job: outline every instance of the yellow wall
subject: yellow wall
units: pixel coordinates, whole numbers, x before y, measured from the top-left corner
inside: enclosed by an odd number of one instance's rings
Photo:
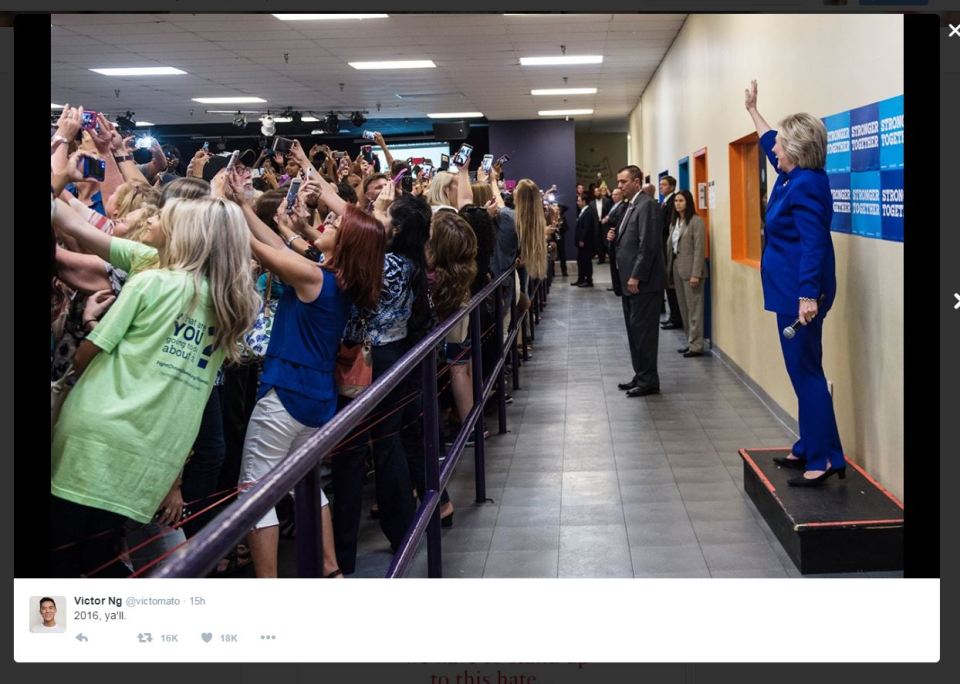
[[[824,116],[903,94],[903,58],[902,17],[893,15],[691,15],[629,118],[629,158],[651,176],[668,167],[676,176],[678,160],[706,146],[710,179],[717,183],[717,205],[711,212],[711,286],[713,309],[713,342],[796,419],[797,403],[783,364],[774,315],[763,310],[759,270],[731,261],[728,144],[755,129],[743,105],[743,92],[753,78],[759,82],[759,110],[771,125],[796,110]],[[824,369],[834,385],[834,399],[841,436],[847,454],[902,500],[903,488],[903,244],[833,233],[837,262],[838,297],[824,327]]]

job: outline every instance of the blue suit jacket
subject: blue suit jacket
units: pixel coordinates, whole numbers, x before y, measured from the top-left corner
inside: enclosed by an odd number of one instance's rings
[[[761,274],[766,310],[787,315],[797,315],[800,297],[817,299],[824,296],[819,308],[822,316],[831,308],[836,294],[835,256],[830,231],[833,210],[828,175],[821,169],[795,168],[788,173],[781,172],[773,151],[777,132],[770,130],[759,139],[761,145],[778,174],[775,185],[767,204],[765,227],[765,242],[761,265]]]

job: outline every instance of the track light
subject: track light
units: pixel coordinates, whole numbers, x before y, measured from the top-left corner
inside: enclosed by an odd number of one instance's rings
[[[136,129],[136,123],[134,117],[135,113],[128,110],[125,114],[117,116],[116,121],[118,128],[122,131],[128,132]]]
[[[233,118],[233,123],[236,127],[240,128],[244,128],[247,124],[247,119],[246,115],[238,111]]]
[[[337,114],[331,111],[323,120],[321,128],[329,134],[336,134],[339,132],[340,124]]]
[[[360,111],[356,111],[351,114],[350,120],[351,124],[355,127],[361,127],[367,120]]]

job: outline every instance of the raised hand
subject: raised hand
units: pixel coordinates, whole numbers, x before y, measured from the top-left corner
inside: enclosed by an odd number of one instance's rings
[[[60,135],[70,141],[76,137],[82,126],[83,107],[73,108],[68,104],[65,104],[57,123],[57,130],[56,135]]]
[[[757,80],[751,80],[751,84],[749,88],[744,90],[745,96],[745,108],[749,111],[757,108]]]

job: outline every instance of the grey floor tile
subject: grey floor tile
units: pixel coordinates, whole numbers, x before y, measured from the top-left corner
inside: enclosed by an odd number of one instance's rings
[[[491,552],[487,557],[483,577],[516,578],[523,578],[527,577],[540,578],[557,577],[559,555],[557,550],[550,551],[505,551]]]
[[[559,525],[561,520],[561,509],[559,501],[555,504],[545,504],[541,506],[500,506],[499,515],[496,519],[496,527],[500,528],[509,527],[531,527],[554,526]]]
[[[630,547],[691,546],[698,545],[698,540],[693,527],[688,520],[677,519],[667,522],[629,522],[627,528]]]
[[[618,478],[621,486],[640,485],[655,485],[670,484],[675,482],[673,471],[669,466],[649,468],[622,469],[618,461]]]
[[[480,527],[470,528],[457,526],[456,521],[454,527],[443,530],[441,536],[441,550],[457,553],[462,552],[486,552],[489,548],[494,531],[494,527]]]
[[[501,505],[508,506],[531,506],[535,507],[554,506],[559,506],[561,501],[561,491],[559,487],[508,487],[504,489]]]
[[[561,472],[563,468],[563,458],[561,455],[545,457],[519,453],[513,457],[510,470],[511,473],[519,471],[534,472],[543,472],[550,471]]]
[[[729,483],[689,483],[683,482],[678,484],[679,490],[684,502],[711,501],[721,501],[742,500],[742,495],[731,480]]]
[[[751,570],[747,569],[735,570],[711,570],[711,576],[715,578],[785,578],[789,576],[783,568],[769,568],[767,569]]]
[[[657,485],[629,484],[620,486],[620,496],[623,504],[636,503],[649,503],[682,502],[681,493],[676,483],[655,484]]]
[[[755,510],[743,501],[731,499],[727,501],[689,501],[683,502],[690,518],[694,523],[701,522],[732,520],[754,520],[756,515]]]
[[[463,502],[459,504],[455,503],[454,518],[455,529],[481,528],[487,527],[492,528],[496,524],[500,507],[492,504],[480,504]]]
[[[562,527],[582,525],[590,526],[599,525],[623,524],[624,520],[623,507],[618,503],[588,504],[568,504],[564,503],[561,508],[560,515],[560,523]]]
[[[699,544],[753,544],[768,543],[761,529],[753,519],[736,519],[734,520],[717,520],[711,521],[697,520],[693,524]]]
[[[559,524],[546,526],[529,527],[507,527],[499,526],[495,528],[490,547],[491,552],[498,551],[533,551],[554,550],[559,547]]]
[[[635,577],[654,576],[699,577],[709,576],[707,565],[698,545],[686,546],[656,547],[651,546],[637,547],[630,547]]]
[[[624,503],[623,508],[624,517],[628,526],[639,524],[661,522],[673,522],[686,520],[686,509],[680,498],[670,501],[662,502]]]
[[[623,523],[618,524],[604,525],[584,525],[560,526],[560,550],[565,551],[583,551],[599,548],[622,548],[626,550],[628,543],[627,531]]]
[[[629,548],[625,546],[616,548],[600,548],[584,550],[566,550],[561,548],[559,555],[559,577],[579,578],[628,578],[634,576],[630,557]]]
[[[753,543],[751,544],[700,544],[710,572],[717,571],[784,569],[770,545],[765,543]]]
[[[721,465],[706,465],[702,467],[673,467],[672,471],[678,484],[683,483],[729,483],[731,478],[729,472]]]
[[[519,470],[510,472],[506,484],[512,487],[560,487],[562,483],[562,479],[563,475],[562,471],[525,471]]]

